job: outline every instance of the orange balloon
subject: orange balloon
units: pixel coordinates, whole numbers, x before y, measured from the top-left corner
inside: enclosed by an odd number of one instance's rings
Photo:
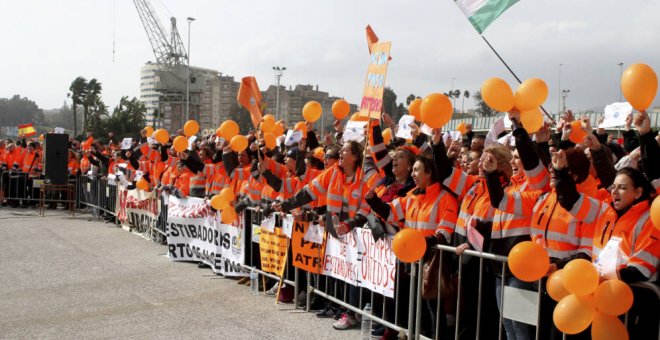
[[[277,137],[278,137],[284,134],[284,129],[285,131],[284,125],[282,121],[278,121],[277,123],[276,121],[275,127],[273,131],[273,134]]]
[[[43,135],[42,133],[39,137],[39,140],[42,141],[45,139],[44,133]]]
[[[417,230],[409,228],[404,228],[395,235],[392,242],[392,249],[398,259],[403,262],[412,263],[417,261],[422,258],[426,250],[426,242],[424,236]]]
[[[240,130],[238,125],[235,121],[231,120],[227,120],[222,123],[219,128],[220,135],[219,136],[225,139],[230,141],[232,138],[238,134]]]
[[[188,147],[188,140],[186,137],[182,136],[178,136],[174,139],[173,144],[173,146],[174,150],[178,152],[182,152],[186,150]]]
[[[548,279],[546,285],[546,289],[550,297],[554,300],[558,302],[565,297],[571,294],[563,285],[561,278],[563,270],[564,269],[560,269],[551,274]]]
[[[594,297],[595,305],[599,312],[609,315],[614,316],[622,315],[632,307],[633,301],[633,293],[630,287],[622,281],[615,279],[610,279],[600,284],[596,289],[594,293]]]
[[[448,97],[442,94],[437,93],[433,93],[424,98],[420,107],[420,112],[422,121],[432,128],[440,128],[446,124],[451,118],[453,111],[451,103]]]
[[[544,122],[543,118],[543,114],[539,108],[533,108],[535,109],[528,110],[521,112],[520,117],[521,123],[527,132],[531,134],[536,132],[542,127]]]
[[[567,290],[573,294],[582,296],[592,294],[598,286],[599,280],[599,275],[597,270],[591,262],[584,259],[574,259],[564,266],[561,278],[564,286]]]
[[[360,116],[360,114],[361,113],[357,112],[353,114],[349,120],[352,121],[365,121],[365,122],[369,121],[369,117],[364,116]]]
[[[638,111],[645,111],[652,103],[655,97],[658,87],[658,82],[657,75],[651,67],[645,64],[632,64],[623,73],[621,81],[621,86],[622,92],[627,101]]]
[[[266,147],[270,150],[274,149],[277,145],[276,142],[276,138],[274,134],[269,132],[266,133],[265,132],[263,137]]]
[[[350,104],[345,100],[341,99],[335,101],[332,106],[332,111],[335,118],[339,120],[344,119],[350,112]]]
[[[422,121],[420,110],[420,108],[422,103],[422,99],[420,98],[416,98],[410,103],[408,108],[409,114],[415,117],[415,121]]]
[[[304,105],[302,113],[304,119],[308,122],[314,122],[318,120],[321,116],[322,112],[322,107],[320,103],[316,101],[309,101]]]
[[[149,126],[146,126],[144,129],[146,133],[147,138],[148,137],[151,137],[154,132],[154,131],[153,127]]]
[[[153,134],[153,138],[161,144],[167,144],[167,143],[169,140],[169,134],[167,131],[167,130],[160,128],[162,129],[157,129]]]
[[[215,195],[211,198],[210,202],[211,206],[216,210],[221,210],[229,206],[229,202],[227,202],[219,195]]]
[[[529,110],[541,106],[546,100],[548,93],[548,88],[545,82],[539,78],[531,78],[522,82],[517,89],[514,96],[514,106],[521,111]]]
[[[576,120],[570,123],[571,127],[571,130],[569,136],[569,140],[575,144],[579,144],[583,142],[585,137],[587,136],[587,132],[584,131],[582,127],[581,121]]]
[[[650,208],[650,217],[653,224],[656,229],[660,230],[660,196],[659,196],[654,199],[654,200]]]
[[[248,138],[242,135],[236,135],[231,139],[230,143],[230,147],[233,151],[237,152],[241,152],[245,150],[248,146]]]
[[[507,112],[513,108],[514,102],[514,95],[511,88],[507,82],[500,78],[494,77],[486,80],[481,87],[481,94],[485,103],[495,111],[503,112]]]
[[[576,334],[585,330],[591,323],[594,317],[595,309],[592,296],[583,296],[579,297],[573,294],[571,294],[559,301],[554,310],[553,315],[553,320],[556,327],[561,331],[567,334]]]
[[[200,128],[200,127],[197,121],[193,120],[190,120],[185,123],[184,128],[184,136],[189,137],[198,133]]]
[[[141,190],[145,191],[149,191],[149,184],[142,176],[136,183],[136,187]]]
[[[515,277],[523,281],[530,282],[538,280],[547,273],[550,263],[547,251],[540,245],[530,241],[524,241],[515,245],[511,250],[508,256],[508,265]]]
[[[294,130],[301,131],[303,135],[303,139],[307,137],[307,125],[304,123],[306,122],[299,122],[295,124],[294,129]]]
[[[625,326],[618,317],[611,316],[596,312],[593,318],[591,330],[592,340],[629,340],[629,335]]]
[[[385,145],[389,145],[391,141],[392,137],[392,132],[390,128],[386,128],[386,129],[382,131],[382,135],[384,142]]]
[[[465,135],[467,131],[467,128],[465,122],[460,122],[456,127],[456,131],[460,132],[463,135]]]
[[[261,123],[261,131],[265,133],[268,132],[273,132],[275,128],[275,123],[276,125],[275,118],[271,115],[267,115],[263,117],[263,121]]]
[[[222,223],[226,224],[230,224],[236,219],[237,215],[236,211],[235,211],[234,207],[230,206],[228,206],[228,207],[221,211],[221,219]]]
[[[218,195],[226,201],[228,202],[227,205],[228,206],[230,202],[231,202],[235,199],[235,195],[231,188],[223,188]],[[224,209],[224,207],[221,208]]]

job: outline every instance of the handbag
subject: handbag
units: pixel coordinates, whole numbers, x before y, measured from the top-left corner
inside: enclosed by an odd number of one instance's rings
[[[441,260],[440,262],[440,252],[434,252],[434,253],[430,261],[425,261],[423,265],[423,273],[421,293],[424,300],[435,300],[438,296],[438,289],[440,289],[440,298],[444,299],[453,296],[456,291],[456,287],[455,283],[452,279],[448,264],[446,263],[442,266],[443,268],[441,275],[437,275],[440,269]],[[441,282],[437,282],[439,278]]]

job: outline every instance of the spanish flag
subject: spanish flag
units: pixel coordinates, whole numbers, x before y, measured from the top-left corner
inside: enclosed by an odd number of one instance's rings
[[[238,93],[237,99],[240,104],[250,112],[252,121],[255,128],[257,128],[262,119],[262,116],[260,106],[262,95],[257,84],[255,77],[250,76],[242,78]]]
[[[31,137],[36,135],[37,133],[32,124],[22,124],[18,126],[18,136],[21,137]]]
[[[373,30],[369,24],[366,28],[366,35],[369,53],[371,54],[372,45],[376,43],[378,43],[379,39],[378,37]],[[391,55],[390,57],[389,55],[388,60],[392,60]]]

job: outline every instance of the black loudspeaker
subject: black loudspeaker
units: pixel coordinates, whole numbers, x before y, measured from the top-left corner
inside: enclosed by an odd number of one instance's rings
[[[50,133],[45,135],[44,166],[45,178],[47,182],[54,184],[67,184],[68,180],[68,148],[69,138],[68,134],[54,134]]]

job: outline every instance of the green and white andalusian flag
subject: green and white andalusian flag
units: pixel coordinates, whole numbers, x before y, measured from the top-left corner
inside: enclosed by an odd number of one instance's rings
[[[481,34],[485,29],[507,9],[519,0],[453,0],[463,12],[477,31]]]

